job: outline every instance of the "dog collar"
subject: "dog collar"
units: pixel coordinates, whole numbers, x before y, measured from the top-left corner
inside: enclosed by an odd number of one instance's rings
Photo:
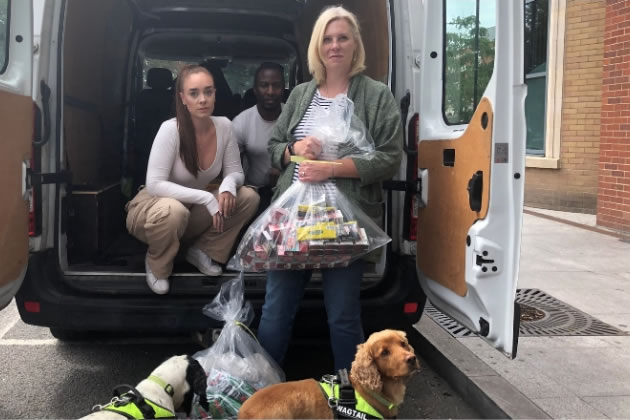
[[[165,392],[172,398],[174,394],[174,390],[172,386],[159,377],[154,375],[150,375],[147,379],[157,384],[162,387]]]
[[[129,419],[141,420],[142,419],[176,419],[175,414],[167,408],[163,407],[148,399],[143,397],[138,390],[129,385],[119,385],[114,390],[114,397],[111,402],[104,406],[95,406],[93,410],[101,411],[110,411],[121,415]],[[121,391],[125,389],[129,390],[126,393]]]

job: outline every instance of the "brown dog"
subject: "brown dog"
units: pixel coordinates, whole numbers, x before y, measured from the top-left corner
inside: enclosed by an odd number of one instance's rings
[[[413,348],[409,345],[405,332],[394,330],[384,330],[372,334],[364,344],[359,345],[351,369],[350,380],[356,392],[385,418],[393,418],[397,415],[398,407],[403,401],[407,382],[411,375],[420,367]],[[270,419],[274,418],[295,419],[333,419],[333,412],[318,382],[312,378],[273,385],[259,390],[243,404],[239,412],[238,419]]]

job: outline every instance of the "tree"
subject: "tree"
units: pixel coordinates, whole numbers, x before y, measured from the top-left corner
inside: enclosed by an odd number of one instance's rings
[[[0,68],[3,67],[5,59],[6,51],[6,33],[8,29],[8,18],[7,14],[8,10],[8,0],[0,0]]]
[[[449,24],[449,30],[446,34],[445,100],[444,109],[448,121],[452,123],[466,123],[471,119],[475,109],[491,77],[494,64],[494,37],[490,33],[489,28],[478,27],[476,16],[472,15],[465,17],[456,17]]]

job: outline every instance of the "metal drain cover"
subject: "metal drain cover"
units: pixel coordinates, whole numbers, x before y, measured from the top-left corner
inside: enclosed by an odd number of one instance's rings
[[[516,299],[521,307],[521,319],[519,331],[519,336],[523,337],[542,336],[605,336],[628,335],[628,333],[601,321],[553,297],[538,289],[518,289]],[[441,312],[428,301],[424,311],[437,323],[455,337],[464,337],[477,335],[476,334]]]

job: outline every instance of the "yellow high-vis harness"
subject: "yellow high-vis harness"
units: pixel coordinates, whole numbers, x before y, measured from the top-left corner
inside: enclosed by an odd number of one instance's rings
[[[145,398],[139,391],[132,386],[123,384],[118,386],[114,390],[114,397],[107,405],[96,405],[92,411],[110,411],[121,415],[129,419],[139,420],[144,419],[176,419],[175,413],[168,409],[157,404],[149,399]],[[173,387],[157,376],[151,375],[148,379],[160,385],[168,395],[172,397],[174,393]]]

